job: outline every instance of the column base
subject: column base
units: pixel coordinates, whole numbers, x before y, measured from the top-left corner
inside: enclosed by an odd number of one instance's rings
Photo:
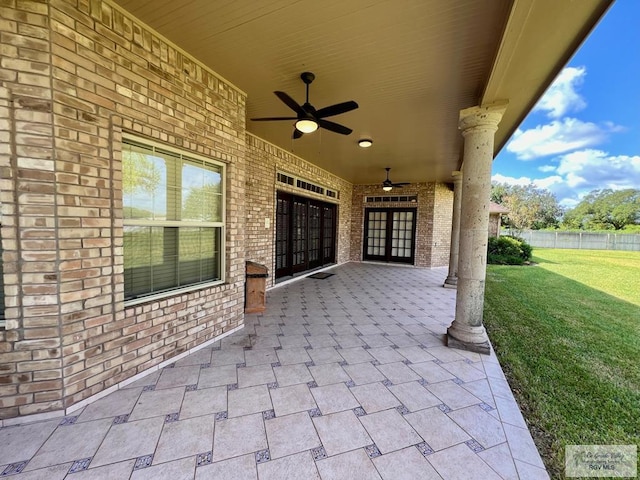
[[[450,288],[455,289],[457,288],[457,284],[458,278],[456,277],[448,276],[445,280],[443,286],[445,288]]]
[[[447,347],[454,348],[462,350],[469,351],[481,354],[490,355],[491,351],[490,344],[488,340],[484,342],[480,343],[475,343],[467,342],[456,339],[449,334],[447,334]]]
[[[461,326],[455,320],[447,331],[447,346],[453,348],[470,351],[483,354],[490,355],[491,347],[484,326]]]

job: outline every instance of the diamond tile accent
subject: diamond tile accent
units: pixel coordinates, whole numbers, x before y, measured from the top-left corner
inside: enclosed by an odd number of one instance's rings
[[[113,421],[113,425],[117,425],[126,423],[128,421],[129,415],[130,414],[123,414],[125,415],[120,415],[115,417]]]
[[[222,420],[226,420],[228,417],[228,413],[227,411],[224,411],[216,413],[215,418],[216,421]]]
[[[490,405],[484,402],[479,404],[480,408],[482,408],[484,411],[489,412],[495,409]]]
[[[327,458],[327,455],[325,450],[323,446],[318,447],[314,448],[310,451],[313,457],[315,461]]]
[[[348,364],[348,362],[343,360],[344,361],[340,361],[339,364],[341,366],[347,366]]]
[[[88,458],[78,460],[74,461],[74,462],[69,470],[69,473],[74,473],[85,470],[88,468],[90,463],[92,459],[92,457],[88,457]]]
[[[246,367],[246,363],[242,362],[244,363],[236,363],[236,368],[242,368]]]
[[[202,364],[201,365],[201,369],[208,368],[212,367],[211,366],[211,363],[204,363]]]
[[[144,386],[142,391],[144,392],[153,391],[155,390],[156,386],[154,385],[146,385],[148,386]]]
[[[375,360],[371,361],[371,363],[373,366],[377,366],[381,365],[379,361],[378,360]]]
[[[282,346],[278,346],[274,347],[274,349],[275,351],[282,350]]]
[[[312,361],[307,361],[309,362],[305,362],[305,366],[310,367],[315,366],[315,363]]]
[[[393,386],[393,384],[390,380],[386,379],[382,381],[382,384],[386,386],[387,387]]]
[[[60,426],[71,425],[75,424],[78,418],[78,416],[67,416],[69,417],[64,417],[59,424]]]
[[[310,381],[312,382],[307,382],[307,386],[310,388],[316,388],[318,386],[316,382],[317,381]]]
[[[210,452],[201,453],[196,456],[196,467],[201,467],[199,466],[207,465],[212,463],[212,451],[208,451]]]
[[[170,364],[163,368],[175,368],[176,364],[174,363],[172,363]]]
[[[445,404],[440,404],[439,406],[438,404],[438,409],[442,411],[444,413],[448,413],[452,411],[452,409],[448,406]]]
[[[134,466],[134,470],[150,467],[153,460],[153,454],[150,455],[148,455],[142,456],[137,458]]]
[[[439,365],[443,363],[440,359],[437,359],[433,360],[434,363]]]
[[[474,453],[478,453],[482,451],[484,451],[484,447],[478,443],[475,439],[470,439],[472,440],[467,440],[465,443]]]
[[[365,450],[369,458],[374,458],[382,455],[380,451],[376,445],[372,444],[365,447]]]
[[[0,475],[1,476],[6,476],[21,473],[26,466],[28,462],[29,461],[22,461],[24,462],[14,463],[9,465],[4,469]]]
[[[255,453],[255,459],[257,464],[266,462],[270,460],[271,459],[269,449],[264,449],[266,450],[261,450]]]
[[[198,387],[198,385],[196,384],[186,385],[186,390],[187,392],[192,391],[196,391]]]
[[[424,442],[417,444],[416,447],[424,457],[426,457],[434,453],[434,450],[425,442]]]
[[[232,384],[228,384],[227,386],[227,390],[229,391],[233,390],[237,390],[238,388],[238,384],[236,383]]]
[[[363,407],[357,407],[353,409],[353,411],[358,417],[363,416],[364,416],[367,414]]]
[[[403,360],[402,362],[406,365],[412,365],[410,364],[414,363],[409,360]]]
[[[452,381],[457,384],[460,385],[464,383],[464,381],[459,378],[455,377]]]
[[[179,419],[179,412],[174,412],[176,413],[167,414],[165,417],[165,423],[170,423],[177,422]]]
[[[465,360],[464,358],[464,362],[471,365],[471,364],[475,363],[470,359],[466,358]]]
[[[401,415],[405,415],[411,412],[409,410],[405,405],[400,404],[402,405],[397,406],[396,409]]]
[[[269,410],[262,412],[263,419],[266,420],[270,420],[276,417],[275,412],[272,408],[271,410]]]
[[[350,380],[346,382],[345,381],[345,385],[349,388],[351,388],[356,386],[355,382],[352,380]]]
[[[268,389],[275,389],[279,387],[278,382],[272,382],[267,384]]]
[[[424,386],[428,385],[428,381],[422,378],[421,379],[417,381],[421,384],[420,385]]]
[[[319,417],[323,415],[322,414],[319,408],[314,408],[308,411],[308,412],[311,418]]]
[[[271,365],[271,367],[280,367],[281,365],[281,363],[279,362],[272,362]]]
[[[309,350],[313,349],[313,346],[312,345],[306,345],[303,347],[305,350]]]

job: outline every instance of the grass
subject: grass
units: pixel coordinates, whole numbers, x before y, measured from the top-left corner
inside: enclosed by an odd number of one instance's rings
[[[488,266],[485,311],[485,324],[494,347],[525,416],[549,472],[553,478],[564,478],[564,452],[566,444],[640,444],[640,252],[535,249],[533,261],[539,265],[530,267]]]

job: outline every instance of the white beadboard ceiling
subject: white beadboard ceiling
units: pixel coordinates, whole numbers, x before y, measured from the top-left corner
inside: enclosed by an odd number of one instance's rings
[[[506,99],[510,105],[496,135],[496,152],[502,146],[608,7],[611,0],[184,0],[116,0],[116,3],[247,93],[247,130],[355,184],[381,183],[385,176],[384,167],[391,167],[391,180],[398,182],[451,181],[451,171],[459,169],[462,158],[462,138],[456,126],[460,109]],[[354,129],[348,137],[322,129],[292,141],[293,122],[251,122],[252,117],[290,116],[294,113],[273,94],[276,89],[287,93],[302,105],[306,91],[299,74],[309,70],[317,76],[310,88],[310,101],[317,109],[349,100],[357,101],[359,109],[327,119]],[[357,140],[367,137],[375,141],[371,149],[358,148]]]

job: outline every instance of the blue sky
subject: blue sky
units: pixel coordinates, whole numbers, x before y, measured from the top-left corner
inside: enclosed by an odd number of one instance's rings
[[[595,189],[640,188],[640,0],[617,0],[502,150],[493,162],[492,179],[499,182],[525,185],[530,183],[553,192],[562,205],[569,208],[577,204],[584,195]]]

